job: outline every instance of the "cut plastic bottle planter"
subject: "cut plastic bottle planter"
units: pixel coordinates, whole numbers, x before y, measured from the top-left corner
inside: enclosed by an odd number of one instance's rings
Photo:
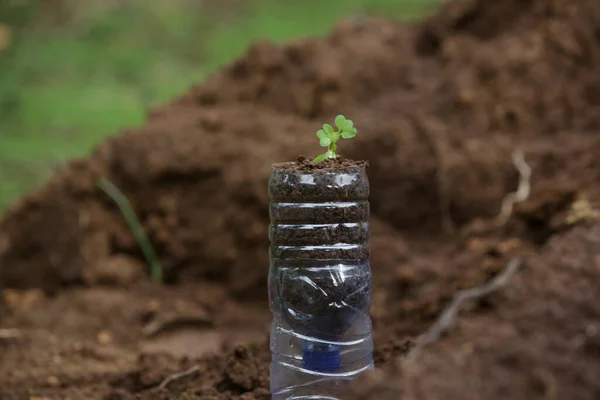
[[[364,162],[345,162],[314,164],[290,162],[274,165],[269,184],[271,202],[269,295],[271,309],[274,315],[271,334],[271,390],[274,400],[303,398],[318,399],[336,399],[359,374],[372,368],[372,330],[369,312],[371,293],[371,275],[369,261],[369,201],[369,185]]]

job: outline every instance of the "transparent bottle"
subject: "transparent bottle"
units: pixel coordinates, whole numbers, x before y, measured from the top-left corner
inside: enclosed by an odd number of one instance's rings
[[[271,201],[269,297],[271,310],[274,315],[271,333],[271,392],[274,400],[285,399],[340,399],[349,383],[361,373],[372,368],[372,328],[369,313],[371,294],[371,275],[369,261],[369,205],[368,201],[369,185],[364,163],[326,163],[317,167],[294,163],[274,164],[269,184],[269,194]]]

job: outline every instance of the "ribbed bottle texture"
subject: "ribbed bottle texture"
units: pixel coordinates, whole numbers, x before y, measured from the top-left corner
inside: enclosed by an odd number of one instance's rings
[[[350,381],[362,372],[372,368],[372,340],[369,313],[371,290],[371,277],[369,261],[369,206],[368,199],[369,187],[364,164],[303,170],[295,164],[275,164],[269,184],[271,201],[269,297],[271,309],[274,315],[271,334],[271,391],[274,399],[338,399]]]

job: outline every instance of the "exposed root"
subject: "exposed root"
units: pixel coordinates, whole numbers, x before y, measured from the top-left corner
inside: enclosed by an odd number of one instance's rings
[[[513,275],[519,270],[524,261],[524,257],[521,256],[511,260],[503,272],[492,279],[490,282],[473,288],[462,290],[454,295],[452,303],[445,309],[432,327],[426,332],[418,337],[415,345],[411,352],[407,355],[407,360],[412,360],[416,359],[423,348],[439,340],[442,335],[452,330],[455,325],[457,316],[460,311],[461,307],[465,301],[484,297],[508,284]]]
[[[153,392],[157,392],[166,388],[170,384],[175,381],[185,378],[199,371],[199,366],[195,366],[187,370],[174,374],[170,375],[163,380],[159,386],[152,390]]]
[[[496,220],[499,225],[504,225],[509,219],[512,214],[514,206],[516,203],[524,201],[529,197],[531,189],[531,182],[530,184],[532,170],[525,160],[523,151],[520,149],[516,149],[513,153],[512,157],[514,165],[520,176],[518,188],[515,192],[509,194],[504,198],[501,210]]]

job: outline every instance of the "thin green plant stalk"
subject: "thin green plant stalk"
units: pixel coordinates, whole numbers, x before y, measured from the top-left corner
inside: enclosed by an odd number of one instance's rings
[[[164,271],[153,248],[151,243],[136,215],[131,203],[123,193],[123,192],[107,179],[101,178],[98,182],[98,187],[104,191],[116,204],[122,213],[131,231],[138,243],[144,256],[151,267],[151,278],[153,282],[160,284],[164,283]]]

